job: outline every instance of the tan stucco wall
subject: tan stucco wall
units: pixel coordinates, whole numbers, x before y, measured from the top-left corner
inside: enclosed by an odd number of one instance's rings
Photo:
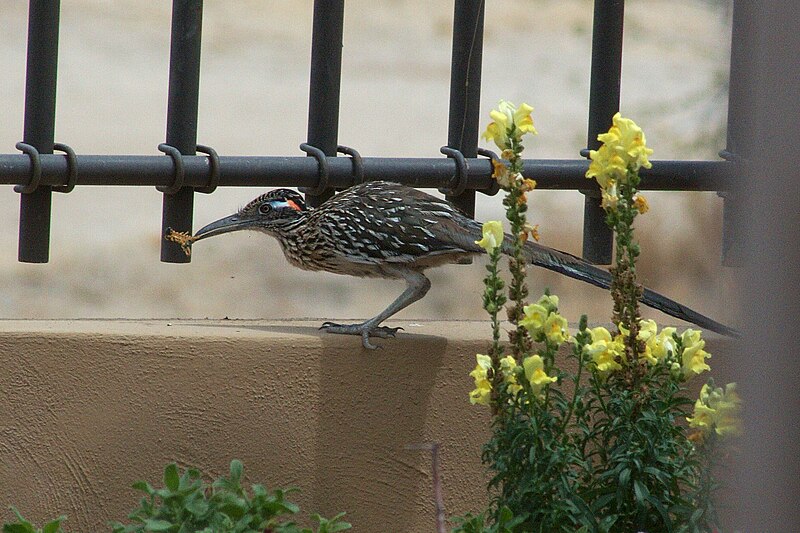
[[[13,504],[35,522],[66,512],[70,531],[108,531],[107,520],[124,518],[140,496],[128,487],[138,478],[158,482],[165,464],[171,461],[217,476],[225,473],[232,457],[243,460],[248,481],[275,486],[298,486],[304,491],[294,499],[306,510],[329,516],[344,509],[357,532],[431,532],[435,527],[429,452],[408,449],[409,445],[440,442],[446,511],[450,515],[479,510],[486,504],[485,470],[480,461],[480,449],[488,434],[488,410],[470,406],[467,399],[475,353],[486,349],[488,328],[485,322],[408,322],[397,339],[381,341],[382,350],[363,351],[359,339],[318,333],[317,322],[299,321],[78,321],[0,321],[0,509]]]

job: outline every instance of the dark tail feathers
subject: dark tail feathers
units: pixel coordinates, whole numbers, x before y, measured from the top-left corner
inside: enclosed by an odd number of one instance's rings
[[[580,258],[573,255],[546,247],[530,241],[525,244],[525,253],[530,263],[606,289],[610,288],[611,280],[611,274],[606,270],[593,265]],[[652,290],[645,288],[640,302],[652,308],[656,309],[676,318],[693,323],[701,328],[720,334],[732,337],[739,337],[740,333],[736,330],[718,322]],[[511,255],[511,237],[507,235],[503,245],[503,253]]]

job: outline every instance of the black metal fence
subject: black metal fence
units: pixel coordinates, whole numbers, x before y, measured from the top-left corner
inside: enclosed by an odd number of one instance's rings
[[[454,7],[448,137],[442,158],[361,157],[356,150],[337,144],[345,0],[315,0],[314,7],[307,143],[300,146],[311,157],[219,156],[213,148],[197,145],[197,125],[203,0],[173,0],[166,140],[158,149],[169,156],[77,155],[68,145],[54,142],[60,0],[30,0],[23,142],[16,146],[22,153],[0,155],[0,183],[13,184],[21,196],[18,259],[23,262],[48,262],[52,191],[67,193],[79,185],[126,185],[155,186],[164,193],[162,227],[191,232],[194,191],[210,193],[218,186],[303,186],[311,205],[317,205],[340,189],[363,180],[387,179],[421,187],[439,188],[463,211],[474,216],[476,190],[492,195],[497,189],[491,177],[490,153],[478,149],[484,0],[455,0]],[[742,21],[735,3],[730,73],[732,81],[729,97],[728,144],[718,161],[654,161],[652,170],[642,172],[642,190],[717,191],[723,194],[727,214],[730,200],[724,193],[732,189],[737,175],[736,145],[744,120],[736,115],[736,100],[746,96],[736,87],[744,41],[737,33]],[[607,129],[615,112],[619,110],[624,0],[595,0],[587,146],[580,155],[598,147],[597,135]],[[536,179],[539,188],[581,190],[585,195],[583,256],[594,263],[610,263],[613,238],[605,223],[598,193],[583,176],[588,166],[586,159],[562,160],[525,160],[525,174]],[[161,261],[178,263],[190,261],[175,243],[162,241]],[[728,252],[735,239],[733,225],[725,215],[723,251]]]

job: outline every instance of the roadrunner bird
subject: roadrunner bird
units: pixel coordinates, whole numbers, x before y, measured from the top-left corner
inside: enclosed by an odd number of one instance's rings
[[[235,214],[206,225],[190,239],[194,241],[238,230],[255,230],[271,235],[278,240],[288,261],[299,268],[365,277],[404,279],[408,285],[405,291],[384,310],[374,317],[359,324],[340,324],[325,322],[321,328],[331,333],[360,335],[365,348],[374,348],[369,337],[393,337],[398,329],[379,325],[384,321],[412,303],[424,297],[432,284],[423,272],[428,268],[456,262],[463,258],[485,253],[475,242],[482,237],[482,224],[465,216],[446,201],[407,186],[383,181],[374,181],[354,186],[338,194],[314,209],[307,207],[301,195],[290,189],[276,189],[259,196]],[[528,241],[523,248],[530,263],[603,288],[610,287],[611,275],[605,270],[594,266],[575,256]],[[731,335],[733,330],[649,289],[644,289],[642,303],[678,318],[719,333]],[[503,253],[511,255],[512,237],[507,233],[502,246]]]

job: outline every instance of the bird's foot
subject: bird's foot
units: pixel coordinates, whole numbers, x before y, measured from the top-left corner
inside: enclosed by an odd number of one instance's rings
[[[360,335],[362,339],[363,346],[368,349],[375,349],[379,347],[369,342],[369,337],[386,338],[395,337],[398,330],[404,329],[401,327],[391,327],[370,325],[368,322],[356,324],[338,324],[331,322],[324,322],[319,329],[323,330],[327,332],[337,334]]]

